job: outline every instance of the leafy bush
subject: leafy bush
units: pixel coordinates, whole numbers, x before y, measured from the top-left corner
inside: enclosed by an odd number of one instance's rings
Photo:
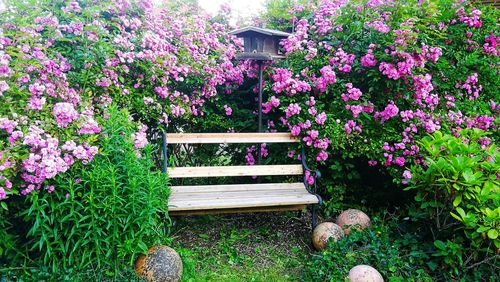
[[[29,227],[27,247],[33,252],[39,254],[44,265],[51,266],[54,272],[61,268],[66,269],[70,268],[81,269],[91,267],[117,275],[124,267],[130,268],[138,253],[147,253],[147,248],[153,244],[163,243],[167,240],[165,229],[169,225],[166,208],[169,192],[167,176],[159,172],[154,172],[155,167],[151,157],[152,149],[151,144],[145,147],[140,158],[138,152],[134,147],[133,134],[137,130],[135,124],[129,121],[129,113],[125,110],[119,110],[113,105],[109,110],[109,120],[101,120],[103,130],[99,142],[102,150],[92,163],[86,166],[72,168],[65,174],[56,178],[55,182],[58,188],[48,193],[35,193],[29,196],[28,200],[31,205],[24,213],[24,218]]]
[[[443,134],[438,131],[418,142],[422,150],[422,154],[425,158],[423,166],[413,166],[411,171],[405,172],[411,184],[408,188],[417,192],[415,199],[419,204],[417,217],[428,219],[431,224],[437,250],[435,255],[443,257],[445,263],[458,273],[459,269],[475,267],[479,264],[495,262],[498,258],[497,254],[500,249],[500,199],[499,192],[500,154],[499,149],[495,144],[491,144],[485,133],[479,129],[461,131],[455,136],[448,134]]]
[[[395,220],[388,223],[382,223],[379,218],[374,218],[374,225],[369,229],[365,229],[361,231],[356,230],[349,235],[336,242],[330,241],[326,250],[319,254],[314,256],[309,264],[306,279],[313,281],[343,281],[352,267],[361,264],[371,265],[379,271],[387,281],[433,281],[427,273],[428,266],[427,263],[432,264],[429,260],[429,255],[417,239],[418,237],[414,234],[407,233],[397,239],[392,238],[396,234],[399,228]]]

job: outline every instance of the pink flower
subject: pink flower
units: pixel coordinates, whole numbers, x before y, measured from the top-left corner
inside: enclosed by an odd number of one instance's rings
[[[328,158],[328,154],[327,152],[322,150],[322,151],[319,152],[316,156],[316,161],[319,162],[324,161]]]
[[[80,128],[78,134],[82,135],[85,134],[96,134],[100,132],[101,130],[99,127],[99,126],[95,120],[91,117],[88,117],[87,119]]]
[[[274,96],[271,96],[270,100],[270,104],[273,105],[271,106],[277,108],[280,104],[280,100]]]
[[[392,79],[396,80],[400,78],[400,75],[398,71],[394,66],[394,65],[384,62],[382,62],[379,67],[379,70],[385,75]]]
[[[390,102],[382,112],[376,112],[374,115],[375,118],[380,118],[381,122],[383,123],[393,117],[398,115],[399,110],[397,106],[395,105],[393,101],[390,101]]]
[[[378,31],[382,33],[386,33],[390,32],[390,27],[382,21],[377,20],[372,22],[367,22],[364,24],[368,27],[371,27]]]
[[[4,92],[5,92],[9,89],[9,85],[4,81],[0,81],[0,97],[2,97]]]
[[[58,103],[54,105],[53,110],[53,114],[55,117],[59,127],[66,127],[73,121],[79,117],[78,113],[74,108],[73,104],[64,102],[62,103]]]
[[[294,136],[299,136],[301,131],[301,127],[296,125],[295,125],[293,126],[292,126],[291,130],[291,134]]]
[[[327,118],[327,116],[325,112],[323,112],[319,114],[315,117],[315,122],[320,125],[323,125]]]
[[[406,161],[404,157],[397,157],[394,161],[394,163],[402,167],[403,165],[404,167],[405,161]]]
[[[226,105],[224,105],[225,112],[226,116],[231,116],[232,112],[232,108]]]
[[[143,148],[149,143],[147,139],[146,130],[147,132],[147,126],[143,125],[139,127],[139,131],[137,133],[133,133],[131,137],[132,137],[134,144],[134,148],[138,149],[142,149]]]
[[[365,67],[371,67],[376,65],[377,61],[372,53],[367,53],[366,55],[362,57],[360,61],[361,61],[361,65]]]
[[[265,114],[269,113],[271,111],[272,107],[273,106],[269,103],[263,103],[262,106],[262,112]]]
[[[316,88],[321,92],[325,92],[327,88],[327,86],[336,82],[336,75],[331,66],[327,65],[328,66],[325,66],[320,69],[321,77],[319,77],[316,81]]]
[[[412,174],[409,170],[405,170],[403,173],[403,178],[408,181],[410,178],[411,180],[413,176]]]
[[[170,105],[172,114],[175,117],[179,117],[181,116],[186,112],[185,109],[178,105]]]
[[[307,184],[309,185],[313,185],[315,181],[314,177],[311,174],[309,170],[306,170],[305,173],[305,179]]]
[[[11,120],[7,119],[9,118],[2,118],[4,117],[0,118],[0,129],[6,130],[5,131],[9,134],[11,134],[16,127],[18,123],[18,122]]]
[[[296,103],[291,103],[285,111],[286,115],[286,118],[290,118],[292,116],[300,113],[301,109],[301,107]]]
[[[345,123],[344,128],[347,134],[351,134],[354,131],[356,131],[360,133],[362,132],[362,130],[361,126],[356,123],[356,122],[352,120],[348,120],[346,124]]]

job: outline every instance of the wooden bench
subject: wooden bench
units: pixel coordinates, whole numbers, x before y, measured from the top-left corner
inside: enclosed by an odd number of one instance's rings
[[[298,175],[303,176],[303,182],[297,183],[263,183],[218,185],[172,186],[168,206],[170,215],[181,215],[256,212],[303,210],[309,205],[312,211],[312,224],[314,229],[316,223],[316,206],[321,204],[321,197],[315,193],[316,187],[316,180],[320,175],[318,171],[311,170],[307,167],[305,153],[302,149],[302,164],[272,165],[235,166],[170,167],[167,164],[167,144],[216,144],[239,143],[295,143],[301,141],[288,133],[171,133],[163,135],[163,142],[164,172],[168,173],[170,178],[197,178],[220,177]],[[304,173],[307,169],[315,179],[314,185],[308,185]]]

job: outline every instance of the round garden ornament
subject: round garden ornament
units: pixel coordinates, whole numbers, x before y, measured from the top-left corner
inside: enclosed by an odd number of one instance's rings
[[[349,275],[348,277],[350,282],[382,282],[384,281],[382,275],[374,268],[368,265],[358,265],[354,267],[349,271]]]
[[[371,222],[370,218],[363,212],[359,210],[353,209],[348,209],[341,213],[336,220],[336,224],[340,226],[343,230],[346,235],[349,235],[351,230],[350,231],[351,226],[355,226],[360,230],[370,226]]]
[[[176,282],[181,280],[183,268],[181,258],[175,250],[169,247],[159,245],[149,248],[147,257],[146,255],[140,255],[135,264],[135,269],[139,276],[144,277],[149,282]]]
[[[312,240],[314,247],[318,250],[322,250],[326,248],[329,239],[332,238],[336,241],[343,237],[344,233],[341,228],[337,224],[330,222],[325,222],[318,225],[314,230],[312,236]]]

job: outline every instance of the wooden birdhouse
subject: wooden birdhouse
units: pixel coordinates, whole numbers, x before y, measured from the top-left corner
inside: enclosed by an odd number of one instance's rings
[[[238,37],[243,38],[244,42],[244,51],[236,56],[237,59],[244,60],[248,59],[252,60],[261,61],[271,60],[285,58],[284,54],[280,50],[279,42],[283,39],[291,35],[290,33],[274,30],[250,26],[233,31],[229,33]]]

